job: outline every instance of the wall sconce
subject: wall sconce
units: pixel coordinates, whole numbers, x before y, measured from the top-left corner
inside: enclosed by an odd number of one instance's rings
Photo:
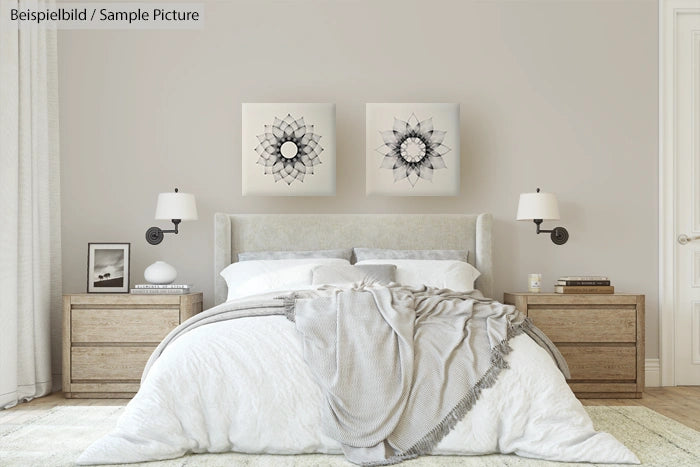
[[[554,194],[550,193],[541,193],[538,187],[536,193],[524,193],[520,195],[516,220],[533,220],[537,227],[536,233],[550,233],[551,240],[558,245],[562,245],[567,242],[569,235],[567,230],[562,227],[556,227],[551,230],[541,230],[540,226],[543,220],[559,220],[559,212],[558,203]]]
[[[176,187],[173,193],[159,193],[155,215],[155,219],[171,220],[175,228],[171,230],[163,230],[158,227],[150,227],[147,231],[145,236],[148,243],[152,245],[156,245],[162,242],[165,233],[171,233],[178,234],[178,225],[183,220],[196,220],[198,219],[195,197],[193,194],[185,193],[180,193]]]

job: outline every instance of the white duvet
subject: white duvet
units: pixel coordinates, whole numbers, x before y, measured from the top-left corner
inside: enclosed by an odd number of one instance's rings
[[[78,464],[138,462],[179,457],[188,452],[237,452],[282,454],[315,453],[342,454],[340,444],[320,433],[322,396],[302,358],[302,344],[293,323],[280,315],[237,319],[205,325],[188,332],[170,344],[153,366],[112,432],[92,444],[77,460]],[[639,463],[636,456],[609,434],[594,431],[591,420],[571,391],[549,354],[523,333],[511,340],[512,351],[507,358],[511,367],[502,372],[494,386],[485,390],[472,410],[438,445],[433,454],[462,454],[513,453],[521,456],[557,461],[606,463]]]

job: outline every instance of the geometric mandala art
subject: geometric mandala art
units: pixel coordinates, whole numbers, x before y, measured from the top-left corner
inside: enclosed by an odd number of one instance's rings
[[[406,122],[395,117],[393,129],[381,132],[384,144],[375,150],[384,156],[380,168],[393,170],[394,182],[407,178],[413,187],[420,178],[432,181],[433,169],[445,169],[446,165],[442,156],[452,149],[443,144],[446,132],[433,129],[432,117],[420,122],[414,113]]]
[[[459,194],[460,162],[459,113],[459,104],[366,104],[366,194],[371,195],[420,196],[454,196]]]
[[[319,156],[323,149],[319,144],[321,136],[313,133],[315,125],[305,125],[303,116],[296,120],[290,113],[282,120],[275,116],[273,125],[264,125],[264,133],[257,136],[259,143],[255,150],[260,156],[256,164],[264,165],[264,174],[273,175],[275,182],[282,180],[289,185],[296,180],[303,182],[306,174],[313,175],[313,166],[321,163]]]
[[[335,104],[270,103],[242,104],[242,172],[242,194],[247,195],[317,196],[335,194]]]

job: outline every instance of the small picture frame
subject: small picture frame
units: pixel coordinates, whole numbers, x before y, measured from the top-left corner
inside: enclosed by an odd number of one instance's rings
[[[129,293],[130,275],[130,243],[88,243],[87,293]]]

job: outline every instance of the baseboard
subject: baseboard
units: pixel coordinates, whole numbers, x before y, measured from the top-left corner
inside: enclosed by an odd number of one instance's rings
[[[645,387],[661,387],[660,364],[660,360],[657,358],[645,359]]]

